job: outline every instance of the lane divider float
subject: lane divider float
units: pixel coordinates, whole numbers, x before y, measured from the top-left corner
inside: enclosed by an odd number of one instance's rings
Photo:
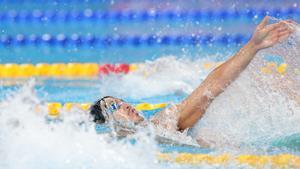
[[[144,21],[155,20],[155,21],[164,19],[169,20],[198,20],[227,19],[238,19],[242,17],[246,18],[251,19],[255,17],[262,17],[266,15],[270,15],[276,17],[295,16],[299,16],[300,12],[299,8],[293,7],[287,8],[278,8],[270,9],[264,8],[258,9],[236,10],[228,10],[224,9],[218,10],[211,9],[205,10],[176,11],[168,10],[170,11],[155,11],[151,10],[135,11],[103,11],[88,9],[83,10],[79,11],[68,11],[64,10],[56,11],[44,11],[40,10],[26,11],[20,11],[12,10],[0,13],[0,22],[10,21],[15,22],[25,21],[26,22],[59,22],[82,21],[86,20],[95,22],[98,21],[115,21],[119,22],[126,21]]]
[[[47,103],[47,105],[48,115],[56,117],[57,116],[59,116],[61,111],[64,111],[69,112],[73,109],[79,109],[85,112],[87,112],[92,104],[93,103],[76,103],[68,102],[63,104],[58,102],[50,102],[52,103]],[[163,108],[167,106],[167,103],[149,104],[151,103],[141,103],[135,105],[135,108],[140,111],[147,111],[159,109]]]
[[[144,65],[142,64],[107,64],[85,63],[59,63],[49,64],[45,63],[33,64],[19,64],[9,63],[7,64],[0,64],[0,79],[7,78],[28,78],[32,77],[47,78],[84,78],[89,77],[89,78],[102,76],[103,75],[107,75],[112,73],[117,74],[126,74],[130,72],[134,72]],[[288,66],[286,63],[277,64],[273,62],[270,62],[261,68],[261,72],[265,74],[270,74],[276,72],[284,75]],[[220,65],[223,62],[207,62],[202,65],[202,68],[208,70]],[[299,69],[295,69],[294,72],[299,74]]]
[[[164,35],[160,36],[149,34],[151,35],[136,35],[132,36],[126,35],[113,35],[99,36],[90,34],[86,35],[72,34],[73,35],[59,34],[54,35],[46,33],[45,34],[39,35],[32,34],[32,35],[19,34],[15,35],[4,35],[6,34],[0,36],[0,46],[37,46],[41,45],[56,46],[78,46],[76,47],[85,46],[89,46],[106,47],[115,46],[115,47],[128,45],[136,47],[143,46],[163,45],[167,46],[172,45],[190,45],[194,46],[201,45],[206,45],[214,43],[225,45],[235,44],[238,45],[246,43],[250,38],[250,34],[235,34],[233,35],[223,34],[216,36],[212,34],[183,35]]]
[[[277,64],[274,62],[270,62],[268,63],[264,66],[261,68],[261,72],[265,74],[271,74],[275,72],[280,73],[278,74],[284,75],[286,72],[288,65],[285,63]],[[297,70],[299,69],[295,69],[294,72],[295,73],[297,74]]]
[[[199,165],[204,164],[223,166],[228,166],[230,169],[231,164],[240,165],[246,165],[255,168],[266,168],[264,167],[271,168],[300,168],[300,156],[289,154],[266,155],[239,155],[235,156],[227,154],[216,155],[202,154],[179,153],[173,153],[175,154],[167,153],[158,153],[158,159],[163,162],[171,162],[180,164],[193,165]]]
[[[35,64],[16,64],[13,63],[9,64],[0,64],[0,78],[18,78],[41,77],[50,77],[54,78],[67,77],[96,77],[100,75],[106,75],[110,73],[122,74],[122,73],[126,74],[130,71],[136,70],[137,65],[133,64],[129,65],[130,64],[107,64],[85,63],[59,63],[49,64],[45,63]]]

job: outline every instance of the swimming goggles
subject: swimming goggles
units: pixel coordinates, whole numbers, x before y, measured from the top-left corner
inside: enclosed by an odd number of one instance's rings
[[[120,109],[120,108],[122,104],[122,102],[118,103],[114,101],[113,101],[109,104],[103,99],[100,100],[100,105],[102,101],[104,103],[104,107],[103,112],[105,113],[105,117],[106,121],[109,121],[110,114],[111,114],[113,119],[115,120],[114,115],[113,117],[113,113]]]
[[[104,98],[100,100],[100,105],[103,101],[104,105],[104,109],[102,109],[104,113],[103,113],[105,117],[105,123],[114,122],[112,123],[114,128],[114,129],[119,136],[125,135],[132,134],[136,132],[136,128],[135,123],[131,121],[117,120],[113,114],[115,112],[120,109],[120,108],[123,103],[124,102],[118,102],[112,101],[111,103],[107,103],[104,99]],[[110,115],[112,117],[110,118]]]

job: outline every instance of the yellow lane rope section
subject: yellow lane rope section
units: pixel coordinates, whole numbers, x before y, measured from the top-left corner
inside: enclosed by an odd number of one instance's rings
[[[202,154],[179,153],[175,154],[165,153],[159,153],[158,156],[158,160],[164,162],[171,162],[180,164],[195,165],[206,164],[215,165],[219,165],[224,166],[232,164],[243,165],[247,165],[256,168],[266,168],[264,167],[273,168],[300,168],[300,156],[289,154],[267,155],[242,155],[234,156],[227,154],[216,155]]]
[[[42,63],[34,65],[32,64],[17,64],[11,63],[9,64],[0,64],[0,78],[18,78],[39,77],[56,77],[67,76],[65,77],[79,76],[88,77],[95,76],[98,74],[99,66],[98,64],[92,63],[70,63],[66,64],[60,63],[50,64]]]
[[[138,70],[140,66],[143,66],[143,64],[114,64],[116,65],[108,64],[101,64],[101,65],[94,63],[59,63],[49,64],[45,63],[33,64],[19,64],[10,63],[6,64],[0,64],[0,78],[27,78],[31,77],[62,78],[67,78],[96,77],[99,75],[105,75],[111,73],[121,73],[126,74]],[[285,63],[278,65],[274,62],[270,62],[261,68],[261,72],[266,74],[270,74],[276,72],[282,74],[284,74],[288,65]],[[223,62],[207,62],[202,65],[203,68],[208,70],[220,65]],[[299,70],[295,70],[295,72],[299,72]]]
[[[84,111],[88,111],[91,105],[91,103],[68,103],[62,104],[57,102],[53,102],[51,103],[47,103],[48,111],[48,115],[53,116],[59,116],[59,115],[61,111],[65,111],[67,112],[72,110],[73,109],[79,109]],[[158,109],[163,108],[167,106],[167,103],[149,104],[151,103],[141,103],[135,105],[135,108],[140,111],[146,111]]]

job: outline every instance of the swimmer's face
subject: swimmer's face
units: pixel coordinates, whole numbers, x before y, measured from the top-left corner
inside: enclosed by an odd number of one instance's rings
[[[112,97],[110,97],[104,99],[105,103],[104,103],[106,108],[109,107],[113,107],[115,108],[113,112],[109,116],[113,115],[114,119],[118,121],[130,121],[136,123],[134,124],[138,124],[143,121],[144,121],[144,119],[135,108],[131,105],[120,99]]]

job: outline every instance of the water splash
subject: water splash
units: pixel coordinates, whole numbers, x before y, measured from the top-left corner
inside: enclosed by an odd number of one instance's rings
[[[156,154],[159,150],[155,141],[151,133],[143,132],[139,133],[134,137],[137,141],[134,145],[127,140],[121,141],[113,139],[108,135],[100,135],[96,134],[93,124],[89,123],[88,116],[79,110],[75,110],[71,112],[62,112],[62,117],[63,121],[56,123],[50,123],[46,119],[47,111],[42,100],[38,98],[34,89],[35,81],[31,81],[26,85],[14,92],[7,94],[6,98],[1,102],[0,109],[0,156],[2,160],[0,162],[0,168],[16,169],[19,168],[29,169],[40,168],[70,169],[77,168],[142,168],[194,168],[190,165],[185,166],[171,163],[159,163]],[[164,58],[150,63],[149,67],[144,70],[152,70],[153,64],[157,66],[171,61],[181,67],[177,73],[178,77],[188,79],[185,81],[191,81],[191,79],[196,79],[200,81],[197,76],[201,73],[208,73],[200,71],[203,61],[193,65],[194,67],[190,69],[188,62],[182,62],[173,58]],[[161,83],[166,83],[167,80],[176,80],[176,77],[172,77],[171,71],[174,67],[167,67],[163,71],[166,77],[170,72],[170,78]],[[154,85],[159,85],[159,77],[154,72],[146,78],[154,76],[158,80]],[[214,168],[217,166],[203,164],[201,167],[206,168]],[[136,72],[136,76],[140,76],[145,77],[141,72]],[[195,82],[188,87],[192,88],[197,84]],[[166,135],[176,139],[171,133]],[[168,83],[165,87],[169,87],[173,83]],[[199,69],[195,74],[192,69]],[[187,72],[191,72],[192,76],[188,76]],[[151,93],[155,94],[158,90]],[[184,139],[182,136],[178,138]],[[188,71],[184,72],[185,68]],[[178,140],[181,142],[185,140]],[[234,165],[233,167],[240,167]]]
[[[261,51],[236,81],[222,94],[215,100],[208,110],[205,116],[192,131],[195,138],[200,137],[211,143],[221,149],[230,147],[236,149],[244,148],[247,152],[260,149],[267,150],[271,146],[273,142],[280,138],[295,134],[300,133],[300,129],[297,124],[300,118],[299,111],[299,75],[296,70],[299,69],[299,49],[297,49],[300,43],[299,39],[300,35],[299,26],[294,26],[295,32],[288,40],[271,48]],[[200,60],[177,59],[174,57],[163,57],[154,61],[146,62],[145,66],[136,72],[121,77],[111,76],[101,82],[101,94],[122,97],[141,98],[174,93],[179,93],[184,96],[188,95],[193,89],[197,87],[209,72],[202,67],[206,61]],[[260,69],[267,64],[266,56],[280,56],[288,66],[284,76],[276,72],[268,75],[262,74]]]
[[[46,112],[38,98],[34,95],[33,86],[34,82],[24,86],[15,93],[10,94],[5,101],[1,104],[0,117],[0,158],[1,156],[0,168],[6,168],[13,169],[22,168],[26,169],[41,168],[53,168],[57,169],[78,168],[90,168],[88,169],[98,168],[163,168],[162,164],[157,163],[156,154],[158,150],[154,141],[148,133],[141,132],[134,137],[138,141],[134,144],[130,143],[126,140],[122,141],[118,141],[106,135],[100,135],[96,134],[93,125],[88,123],[83,126],[78,124],[83,121],[87,121],[88,116],[80,116],[81,112],[72,112],[64,116],[64,121],[60,123],[46,123]],[[178,168],[177,164],[171,164],[167,167],[174,168]],[[39,104],[39,111],[35,110]]]
[[[100,83],[99,87],[100,89],[100,93],[104,95],[114,95],[112,96],[127,98],[127,97],[136,99],[161,95],[173,94],[174,93],[184,95],[189,94],[203,79],[207,74],[208,70],[203,69],[204,60],[177,59],[176,57],[170,56],[168,57],[163,57],[153,61],[147,61],[144,65],[140,66],[138,70],[125,76],[110,76],[104,77]]]
[[[299,33],[299,28],[297,25],[296,31],[288,40],[268,49],[261,51],[258,54],[248,67],[233,84],[228,87],[225,92],[218,97],[211,105],[207,111],[203,119],[199,121],[194,130],[194,137],[200,137],[208,141],[220,148],[229,147],[239,149],[240,153],[243,148],[247,151],[256,151],[259,149],[268,150],[270,146],[278,138],[300,133],[300,128],[299,123],[300,117],[299,96],[300,83],[299,74],[294,70],[299,69],[300,64],[299,53],[300,38]],[[274,55],[281,56],[288,65],[285,75],[280,74],[275,71],[273,74],[265,75],[260,72],[260,68],[267,62],[262,59],[268,55]]]

